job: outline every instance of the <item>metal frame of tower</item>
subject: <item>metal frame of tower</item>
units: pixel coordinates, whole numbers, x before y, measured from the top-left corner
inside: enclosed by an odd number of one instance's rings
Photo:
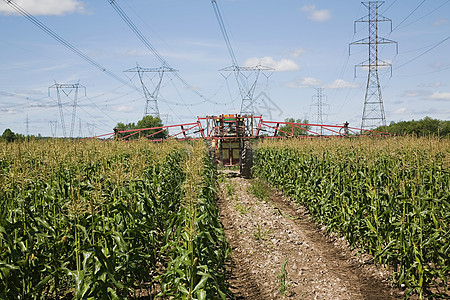
[[[253,99],[254,93],[256,87],[260,72],[263,71],[273,70],[273,68],[266,67],[261,65],[249,67],[250,66],[239,66],[230,41],[222,16],[220,12],[218,4],[216,0],[212,0],[211,2],[224,39],[229,53],[232,61],[232,66],[224,68],[218,71],[226,71],[234,73],[242,100],[240,114],[245,115],[253,115],[254,113]],[[249,86],[248,78],[251,76],[245,76],[243,72],[255,72],[255,81]]]
[[[78,137],[80,137],[81,139],[82,135],[82,122],[80,118],[79,120],[79,130]]]
[[[313,106],[317,106],[317,120],[316,124],[323,125],[323,117],[322,119],[323,113],[323,106],[328,106],[328,104],[325,104],[323,100],[327,98],[325,97],[327,96],[323,95],[323,88],[316,88],[316,95],[312,96],[313,100],[315,99],[316,101],[314,105],[313,103]]]
[[[70,133],[69,137],[73,137],[73,133],[74,129],[76,114],[76,110],[78,98],[78,92],[79,88],[84,89],[86,96],[86,88],[82,85],[78,83],[74,84],[59,84],[55,82],[55,84],[49,87],[49,97],[50,95],[50,89],[55,88],[57,92],[59,110],[61,122],[61,126],[63,131],[63,137],[67,137],[66,129],[65,125],[64,116],[61,99],[61,92],[63,92],[67,98],[75,89],[75,91],[72,106],[72,117],[71,124]]]
[[[253,115],[255,111],[254,108],[254,94],[261,70],[262,71],[274,70],[271,68],[259,65],[251,67],[234,65],[218,70],[225,72],[233,72],[236,78],[240,94],[242,100],[241,105],[240,114],[245,115]],[[254,77],[255,79],[250,86],[248,80],[251,77],[243,75],[243,72],[252,72],[256,75]]]
[[[158,95],[161,85],[163,78],[165,72],[176,72],[178,71],[168,66],[164,66],[157,68],[143,68],[138,65],[136,67],[123,71],[126,72],[135,72],[138,74],[140,81],[144,94],[146,101],[144,113],[144,116],[151,115],[151,116],[160,118],[160,115],[157,101]],[[156,72],[159,76],[159,80],[155,87],[155,88],[151,94],[145,84],[143,76],[145,72]]]
[[[86,123],[86,125],[88,132],[90,136],[94,136],[95,123]]]
[[[369,1],[361,3],[370,11],[368,15],[355,21],[354,30],[356,33],[356,25],[363,22],[368,23],[369,36],[349,44],[349,52],[351,45],[368,45],[369,55],[368,60],[355,66],[355,75],[356,73],[356,67],[363,67],[368,68],[368,75],[361,126],[362,129],[371,129],[380,126],[386,126],[386,120],[379,78],[378,69],[380,67],[391,67],[391,64],[379,59],[378,54],[378,45],[395,43],[397,46],[397,42],[384,38],[378,37],[378,22],[391,22],[391,32],[392,30],[392,20],[389,19],[379,14],[378,9],[385,1]]]
[[[49,121],[49,123],[51,131],[52,137],[54,138],[56,134],[57,122],[58,121]]]
[[[29,136],[29,118],[27,113],[26,118],[26,122],[25,120],[26,126],[26,136]]]

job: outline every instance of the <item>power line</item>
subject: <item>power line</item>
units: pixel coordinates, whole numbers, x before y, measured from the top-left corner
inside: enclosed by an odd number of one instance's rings
[[[438,70],[427,72],[417,74],[403,75],[395,75],[398,77],[409,77],[420,76],[432,74],[437,73],[448,70],[449,68],[450,70],[450,66],[446,66],[448,67],[442,68]]]
[[[419,7],[427,1],[425,0],[423,0],[410,14],[406,17],[395,27],[394,28],[392,31],[396,30],[399,26],[405,22],[413,13],[414,15],[414,11],[415,13]]]
[[[438,10],[445,5],[450,2],[450,0],[448,0],[439,6],[428,13],[419,18],[412,22],[402,27],[399,26],[402,24],[418,10],[426,0],[424,0],[417,6],[393,29],[391,31],[388,35],[388,38],[392,33],[392,32],[399,28],[403,28],[410,25],[415,23],[429,15]],[[419,57],[423,55],[433,49],[429,49],[429,50],[420,55],[414,59],[412,61],[413,61]],[[416,51],[417,50],[411,50],[413,51],[409,51],[400,53],[400,54],[405,53]],[[443,43],[446,39],[450,38],[448,37],[441,42],[437,44]],[[393,3],[388,7],[390,8],[393,4]],[[397,67],[393,69],[397,69],[400,67]],[[422,49],[428,47],[423,47]],[[405,64],[407,64],[411,62],[411,61],[409,62]],[[421,50],[420,49],[416,49],[419,50]],[[394,3],[396,2],[395,0]]]
[[[424,4],[425,0],[417,5],[411,13],[410,13],[390,32],[388,36],[390,36],[394,30],[399,28],[403,28],[415,23],[429,15],[438,10],[445,5],[450,2],[450,0],[448,0],[440,5],[436,8],[412,22],[408,24],[401,27],[399,26],[402,24],[418,10],[418,8]],[[422,56],[429,52],[450,38],[450,35],[439,42],[431,46],[433,47],[428,46],[413,50],[409,51],[401,52],[401,54],[412,52],[424,49],[429,48],[422,53],[412,59],[401,65],[394,68],[396,70],[416,60]],[[401,77],[417,76],[429,74],[442,71],[447,69],[446,67],[445,69],[426,73],[411,75],[404,75]],[[391,76],[384,85],[385,87],[390,82]],[[397,55],[396,55],[392,61],[396,59]]]
[[[16,94],[0,91],[0,95],[4,95],[3,96],[15,98],[22,99],[30,101],[39,102],[43,99],[47,98],[47,96],[43,97],[38,99],[26,96],[24,96]],[[29,103],[19,103],[21,104],[16,104],[8,106],[5,108],[10,108],[29,105]]]
[[[416,60],[426,54],[440,45],[450,38],[450,36],[446,37],[446,38],[435,44],[429,49],[428,49],[422,53],[412,59],[401,65],[394,68],[394,70],[396,70]],[[441,70],[424,73],[420,74],[410,75],[405,75],[399,77],[408,77],[424,75],[430,74],[443,71],[449,69],[450,67],[446,67],[448,68],[441,69]],[[390,80],[390,77],[387,82],[383,85],[386,87]]]
[[[18,12],[51,37],[60,43],[68,49],[102,72],[110,76],[120,82],[124,84],[129,86],[129,83],[122,78],[110,71],[100,64],[95,61],[78,49],[71,44],[48,27],[33,16],[24,9],[17,4],[11,0],[3,0],[11,6]]]
[[[343,76],[347,68],[348,63],[351,55],[343,53],[343,55],[342,55],[339,63],[341,63],[345,55],[347,57],[342,67],[338,78],[343,78]],[[334,100],[337,94],[337,90],[338,90],[340,86],[338,84],[338,87],[332,91],[332,94],[330,103],[332,103]],[[347,44],[351,44],[350,43],[354,38],[356,34],[356,31],[354,31],[352,37],[349,39]],[[355,18],[359,16],[360,14],[361,4],[358,9],[358,11]],[[361,50],[361,52],[365,51],[366,50]],[[337,67],[336,71],[338,69]]]
[[[40,102],[44,99],[49,99],[54,102],[55,102],[55,105],[50,107],[54,107],[59,106],[58,101],[51,97],[47,96],[38,99],[26,96],[0,91],[0,95],[11,97],[15,98],[28,100],[36,102]],[[92,118],[96,120],[106,126],[106,128],[110,128],[111,126],[101,121],[84,109],[82,105],[78,105],[76,106],[87,114]],[[62,110],[66,111],[66,112],[71,114],[74,112],[72,112],[64,106],[62,104]],[[17,104],[19,105],[11,106],[6,107],[8,108],[15,107],[25,105],[29,105],[27,104]],[[76,117],[76,119],[80,120],[86,123],[86,121],[85,121],[79,117]],[[39,107],[43,107],[41,106],[46,104],[39,104],[38,108]],[[116,124],[117,122],[111,118]],[[101,110],[98,106],[96,107],[100,110]],[[101,129],[100,127],[96,126],[97,128]],[[42,106],[45,107],[49,107],[48,105],[46,106]],[[85,97],[89,99],[86,95]],[[34,106],[29,106],[32,107],[36,107]],[[95,103],[92,104],[96,105]]]
[[[399,28],[403,28],[413,24],[428,16],[429,15],[438,10],[445,5],[450,2],[450,0],[448,0],[436,8],[426,14],[415,20]],[[398,25],[397,27],[399,27]]]
[[[105,110],[103,110],[90,98],[85,95],[85,98],[89,100],[93,105],[107,117],[114,122],[117,123],[117,120],[113,119],[110,115],[105,112]]]
[[[401,65],[394,68],[394,70],[396,70],[416,60],[422,56],[426,54],[440,45],[449,39],[450,39],[450,36],[447,36],[447,37],[434,45],[434,46],[422,53],[417,56],[409,61]]]
[[[397,1],[398,0],[394,0],[383,12],[382,14],[383,14],[393,6]]]
[[[259,75],[261,71],[273,70],[272,68],[266,67],[259,65],[252,67],[243,66],[239,66],[233,49],[220,11],[219,6],[216,0],[212,0],[211,3],[213,7],[217,21],[218,21],[220,29],[228,50],[229,54],[231,58],[232,66],[219,71],[227,71],[232,72],[235,76],[236,80],[241,96],[241,105],[240,114],[247,115],[254,115],[254,100],[253,98]],[[242,73],[246,71],[249,71],[255,74],[255,79],[253,83],[249,84],[248,77]]]
[[[378,13],[379,7],[385,2],[375,1],[370,1],[362,3],[368,9],[369,13],[368,15],[354,22],[356,27],[357,22],[364,22],[368,23],[369,31],[369,36],[367,37],[352,43],[349,45],[368,45],[369,52],[368,55],[369,56],[368,61],[358,65],[359,67],[368,67],[368,75],[361,127],[363,129],[369,129],[381,126],[386,126],[386,120],[379,79],[378,68],[391,65],[379,59],[378,52],[378,45],[385,44],[396,43],[396,42],[388,39],[379,37],[378,32],[378,23],[387,21],[393,24],[391,20],[383,16]]]
[[[63,92],[68,98],[71,93],[74,89],[73,103],[72,107],[73,107],[70,133],[69,137],[73,137],[74,128],[76,116],[76,112],[78,97],[78,92],[80,88],[84,90],[86,94],[86,88],[78,83],[74,84],[59,84],[55,82],[55,84],[49,87],[49,95],[51,88],[56,88],[57,93],[60,116],[63,132],[64,137],[66,137],[66,131],[64,117],[61,100],[61,92]],[[68,90],[70,92],[65,92]]]
[[[118,4],[116,0],[107,0],[122,19],[148,49],[152,52],[161,63],[165,67],[172,68],[171,66],[156,49],[147,39],[142,33],[139,29]],[[176,71],[175,75],[188,89],[198,96],[203,99],[202,103],[209,102],[218,105],[228,105],[223,103],[219,103],[212,100],[203,95],[199,92],[190,84]],[[186,106],[188,105],[184,102],[183,102]]]

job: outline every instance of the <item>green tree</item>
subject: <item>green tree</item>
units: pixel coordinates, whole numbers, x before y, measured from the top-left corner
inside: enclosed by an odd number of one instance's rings
[[[297,125],[287,124],[285,125],[280,127],[279,129],[280,131],[278,135],[281,136],[287,136],[286,132],[287,133],[290,134],[293,132],[294,136],[304,136],[309,134],[306,130],[310,130],[312,126],[306,125]],[[287,118],[283,121],[289,123],[293,123],[308,124],[309,121],[305,119],[303,120],[299,119],[295,120],[294,118]]]
[[[160,118],[151,116],[152,115],[147,115],[137,122],[137,124],[133,123],[129,123],[127,124],[119,122],[115,127],[120,131],[138,129],[149,128],[162,127],[163,124]],[[150,135],[153,133],[160,131],[160,129],[153,129],[151,130],[145,130],[131,136],[129,139],[137,139],[141,137],[145,137]],[[166,131],[162,131],[148,138],[151,139],[158,139],[166,137]],[[128,133],[121,133],[120,136],[123,137],[128,135],[132,133],[132,132]]]
[[[386,128],[382,127],[375,129],[381,131],[386,131],[393,134],[402,135],[406,135],[411,134],[419,136],[433,135],[437,135],[442,137],[446,136],[450,136],[450,121],[444,121],[436,119],[433,119],[427,116],[423,119],[416,121],[417,120],[395,122],[391,122]]]
[[[16,140],[16,136],[14,132],[10,129],[9,128],[5,129],[2,135],[2,139],[5,141],[10,142],[14,142],[12,141]]]

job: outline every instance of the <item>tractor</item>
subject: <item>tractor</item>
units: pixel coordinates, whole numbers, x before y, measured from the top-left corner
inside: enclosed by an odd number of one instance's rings
[[[245,178],[251,178],[251,170],[253,163],[253,153],[250,145],[251,131],[253,127],[253,120],[252,116],[233,114],[224,114],[219,116],[211,116],[207,118],[212,121],[211,140],[211,144],[210,153],[216,163],[222,164],[225,166],[232,166],[239,165],[241,175]]]
[[[197,117],[197,121],[188,123],[168,125],[156,127],[125,130],[114,129],[114,132],[100,135],[91,138],[106,140],[110,139],[121,140],[133,140],[133,137],[145,138],[154,142],[159,142],[169,139],[182,141],[203,139],[209,146],[212,161],[226,166],[240,166],[241,177],[251,178],[251,170],[253,163],[253,155],[250,140],[262,138],[266,139],[291,138],[295,137],[302,138],[327,138],[336,137],[340,138],[366,136],[380,137],[390,135],[389,133],[352,127],[346,122],[342,125],[309,124],[277,121],[264,121],[262,117],[249,114],[223,114],[218,116]]]

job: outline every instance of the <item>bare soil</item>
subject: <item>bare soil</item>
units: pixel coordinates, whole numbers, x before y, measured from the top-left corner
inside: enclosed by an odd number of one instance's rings
[[[343,239],[330,237],[311,220],[306,210],[298,206],[278,192],[272,192],[269,201],[260,201],[248,192],[251,181],[238,177],[237,173],[227,172],[225,181],[220,184],[221,190],[219,204],[221,211],[221,220],[225,228],[225,232],[232,249],[233,258],[230,267],[230,277],[229,282],[236,299],[357,299],[403,299],[401,291],[391,288],[389,271],[371,263],[371,256],[358,254],[356,250],[352,251]],[[285,272],[281,270],[285,263]]]

